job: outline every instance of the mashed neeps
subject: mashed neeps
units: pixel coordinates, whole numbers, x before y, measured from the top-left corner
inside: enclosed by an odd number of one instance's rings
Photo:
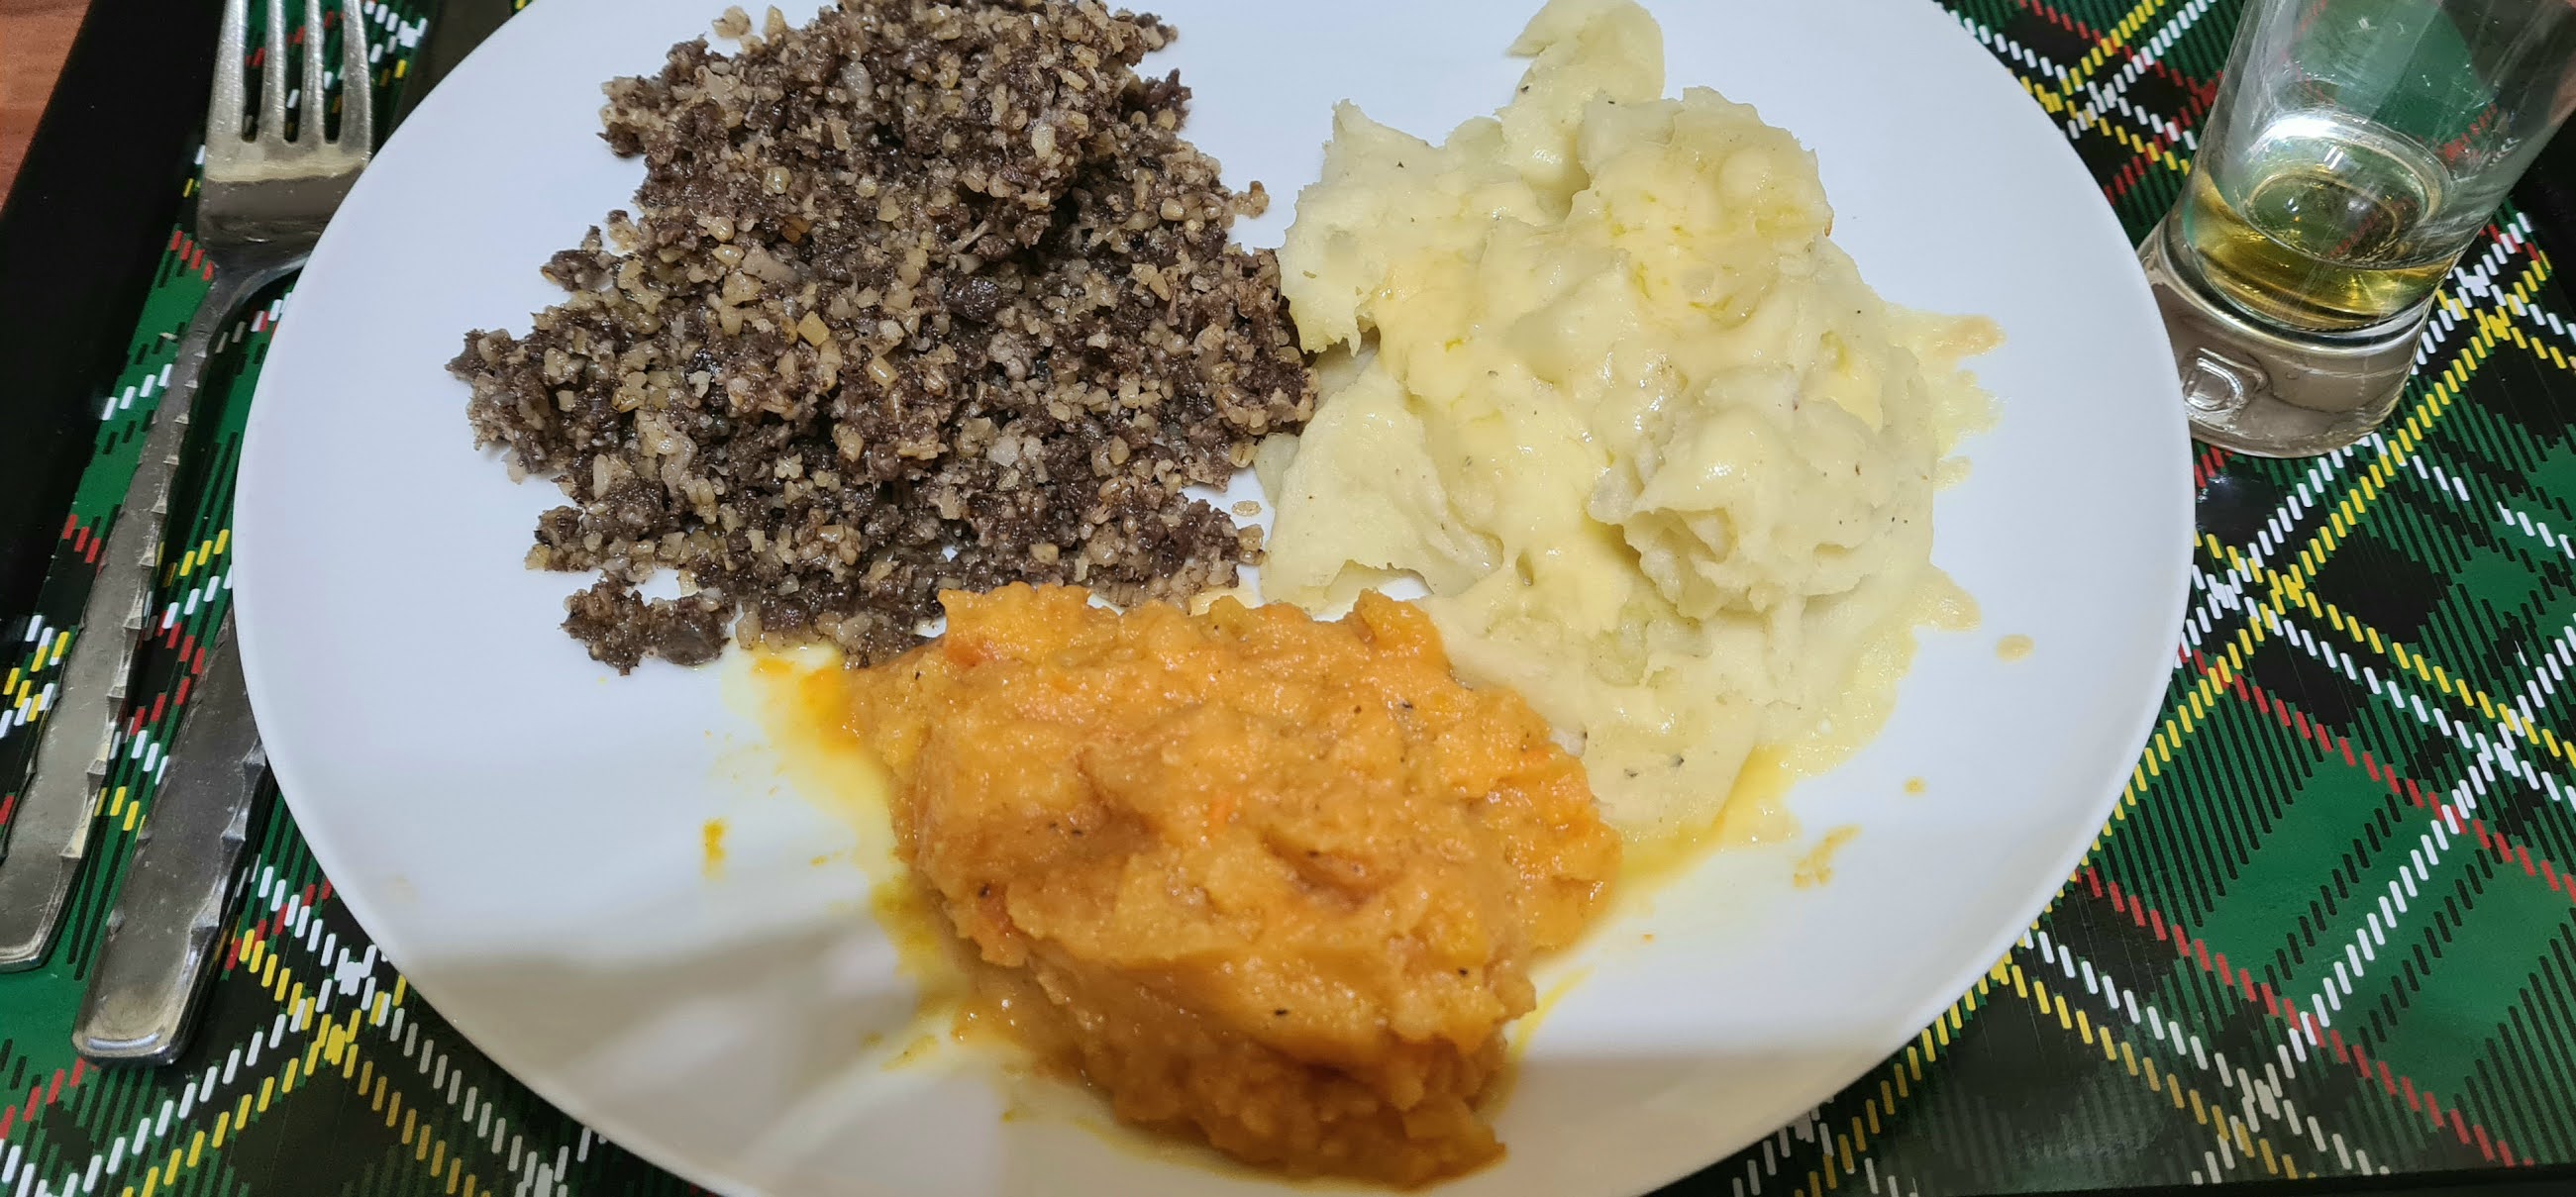
[[[1600,820],[1580,768],[1518,696],[1457,684],[1429,620],[1412,607],[1368,594],[1348,620],[1321,624],[1284,605],[1252,609],[1223,598],[1203,617],[1157,603],[1120,614],[1090,606],[1082,589],[1012,586],[989,595],[946,594],[949,630],[941,641],[850,679],[850,728],[870,744],[894,777],[892,810],[900,854],[979,957],[1043,996],[1019,1003],[1039,1045],[1059,1044],[1129,1123],[1194,1131],[1236,1158],[1289,1171],[1418,1184],[1487,1163],[1501,1150],[1474,1105],[1504,1061],[1503,1025],[1532,1009],[1531,956],[1575,937],[1617,868],[1619,841]]]

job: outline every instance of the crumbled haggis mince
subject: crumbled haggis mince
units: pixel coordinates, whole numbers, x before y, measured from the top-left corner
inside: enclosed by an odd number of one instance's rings
[[[540,518],[531,567],[603,574],[568,602],[567,630],[623,672],[650,655],[689,665],[713,658],[731,633],[750,644],[836,641],[859,663],[880,663],[917,643],[943,589],[989,590],[1014,581],[1082,583],[1115,602],[1178,598],[1234,582],[1236,567],[1257,558],[1259,538],[1181,488],[1225,482],[1264,434],[1301,426],[1314,401],[1270,256],[1230,245],[1231,222],[1266,205],[1260,187],[1235,197],[1211,160],[1178,136],[1188,94],[1176,78],[1141,79],[1132,68],[1173,36],[1160,21],[1070,0],[847,0],[795,29],[773,8],[758,35],[738,8],[717,25],[741,50],[713,53],[703,39],[675,46],[661,74],[609,84],[605,139],[648,166],[635,206],[544,267],[569,294],[524,336],[475,331],[450,369],[471,384],[470,418],[480,444],[503,447],[514,470],[556,479],[573,502]],[[678,571],[683,598],[646,601],[635,586],[662,569]]]

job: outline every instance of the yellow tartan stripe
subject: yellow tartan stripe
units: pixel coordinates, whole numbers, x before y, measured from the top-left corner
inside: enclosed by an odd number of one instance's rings
[[[2390,448],[2329,511],[2325,524],[2285,572],[2254,564],[2241,552],[2204,535],[2203,547],[2231,569],[2261,583],[2268,593],[2252,614],[2255,644],[2263,640],[2262,615],[2302,610],[2353,644],[2409,673],[2463,712],[2502,726],[2538,745],[2560,761],[2576,767],[2576,745],[2550,728],[2537,725],[2409,645],[2387,636],[2307,589],[2332,552],[2357,527],[2369,504],[2384,493],[2403,461],[2422,447],[2433,425],[2499,344],[2519,334],[2508,308],[2467,309],[2446,294],[2445,306],[2476,329],[2460,355],[2434,380],[2425,397],[2390,438]],[[2535,262],[2509,287],[2508,294],[2528,308],[2528,296],[2549,278],[2547,270]]]
[[[2178,1109],[2188,1108],[2198,1123],[2227,1145],[2233,1153],[2259,1164],[2270,1176],[2291,1179],[2315,1174],[2312,1168],[2302,1168],[2287,1150],[2276,1150],[2265,1136],[2255,1135],[2243,1120],[2202,1096],[2195,1088],[2184,1084],[2172,1069],[2156,1070],[2149,1055],[2147,1068],[2129,1067],[2126,1074],[2145,1083],[2151,1091],[2168,1097]],[[2014,993],[2090,1047],[2098,1048],[2107,1060],[2136,1057],[2133,1045],[2115,1035],[2107,1025],[2096,1025],[2067,998],[2052,996],[2045,982],[2035,977],[2024,978],[2016,965],[2011,969]]]
[[[2395,472],[2396,464],[2420,446],[2433,423],[2457,395],[2457,382],[2438,382],[2411,411],[2389,450],[2331,510],[2327,522],[2297,554],[2295,565],[2285,574],[2253,567],[2268,578],[2267,594],[2254,600],[2244,623],[2193,681],[2183,699],[2156,730],[2113,811],[2112,818],[2097,835],[2090,850],[2098,853],[2192,730],[2203,724],[2219,693],[2243,670],[2254,649],[2267,638],[2265,614],[2283,614],[2290,603],[2302,601],[2307,582],[2326,562]],[[2202,549],[2237,570],[2246,571],[2249,562],[2241,552],[2203,533]]]
[[[2310,591],[2290,591],[2288,581],[2276,572],[2247,561],[2233,549],[2221,549],[2213,539],[2204,537],[2204,546],[2228,554],[2236,568],[2264,583],[2271,594],[2259,610],[2284,615],[2295,607],[2343,637],[2351,646],[2371,653],[2417,679],[2466,714],[2494,724],[2543,747],[2551,756],[2576,767],[2576,746],[2550,728],[2524,718],[2519,712],[2429,659],[2423,652],[2384,634]]]
[[[374,1002],[350,1006],[343,1017],[313,1017],[312,998],[268,937],[255,926],[240,931],[237,970],[288,1013],[290,1028],[299,1033],[312,1029],[302,1051],[281,1054],[281,1068],[259,1079],[255,1090],[246,1083],[234,1107],[220,1110],[210,1132],[197,1130],[184,1148],[173,1147],[169,1158],[140,1172],[140,1185],[126,1184],[120,1197],[142,1197],[175,1187],[181,1174],[223,1157],[230,1139],[297,1089],[327,1069],[355,1078],[363,1064],[375,1081],[375,1106],[382,1110],[386,1103],[385,1077],[364,1059],[356,1041],[360,1025],[383,1026],[408,995],[407,981],[398,974],[390,991],[380,989]],[[406,1129],[404,1143],[418,1142],[423,1155],[433,1151],[447,1158],[445,1192],[487,1197],[495,1191],[487,1180],[462,1170],[464,1152],[452,1152],[422,1125],[416,1138]],[[399,1091],[392,1093],[387,1126],[405,1112]],[[361,1079],[358,1092],[368,1088]]]
[[[2164,4],[2164,0],[2144,0],[2112,25],[2087,53],[2069,72],[2069,76],[2060,93],[2062,98],[2070,100],[2102,65],[2111,60]]]
[[[2471,687],[2309,593],[2308,585],[2395,477],[2396,469],[2423,446],[2439,417],[2447,411],[2511,324],[2499,309],[2468,309],[2447,291],[2440,300],[2445,309],[2475,326],[2461,354],[2433,381],[2388,441],[2389,447],[2330,509],[2325,522],[2296,555],[2287,572],[2252,565],[2244,553],[2203,533],[2201,547],[2214,559],[2262,584],[2266,593],[2251,602],[2247,618],[2192,681],[2180,702],[2154,733],[2109,819],[2089,849],[2098,854],[2192,730],[2203,724],[2220,691],[2242,673],[2254,649],[2268,638],[2266,615],[2284,615],[2293,605],[2322,619],[2374,653],[2412,668],[2441,694],[2471,710],[2491,712],[2489,717],[2544,747],[2556,758],[2576,766],[2576,746],[2550,729],[2531,725],[2509,709]],[[2506,294],[2528,306],[2530,294],[2551,276],[2549,266],[2534,246],[2534,264],[2521,273]]]
[[[2550,269],[2534,248],[2535,258],[2525,266],[2507,292],[2508,300],[2499,309],[2511,322],[2511,335],[2516,344],[2528,349],[2536,357],[2561,369],[2576,370],[2564,353],[2556,344],[2538,335],[2538,325],[2530,323],[2538,308],[2530,299],[2550,276]],[[2530,329],[2531,336],[2526,340],[2525,328]]]
[[[300,1033],[310,1024],[312,1032],[302,1052],[282,1053],[283,1067],[260,1079],[255,1096],[246,1087],[237,1108],[220,1113],[211,1134],[198,1129],[184,1149],[173,1147],[167,1160],[143,1172],[141,1187],[126,1185],[121,1197],[140,1197],[176,1186],[180,1174],[224,1155],[228,1139],[326,1069],[353,1078],[363,1062],[370,1073],[376,1072],[355,1041],[363,1018],[386,1009],[383,990],[377,1002],[364,1007],[352,1005],[343,1017],[312,1018],[310,997],[264,937],[252,930],[242,935],[241,967],[244,974],[262,973],[259,987],[289,1013],[289,1026]],[[463,1170],[464,1152],[454,1152],[425,1125],[414,1126],[417,1110],[405,1110],[399,1090],[384,1111],[388,1130],[401,1118],[405,1145],[417,1144],[419,1157],[434,1155],[445,1162],[444,1192],[485,1197],[495,1191],[489,1181]],[[375,1075],[376,1104],[385,1105],[384,1074]],[[368,1025],[384,1025],[381,1013]],[[408,988],[397,981],[397,991]]]
[[[1809,1194],[1838,1189],[1843,1178],[1858,1175],[1871,1143],[1883,1134],[1884,1123],[1893,1121],[1900,1098],[1911,1096],[1911,1081],[1921,1081],[1925,1066],[1938,1060],[1956,1033],[1964,1030],[1964,1020],[1992,990],[2012,975],[2009,958],[1994,965],[1968,992],[1918,1035],[1916,1041],[1886,1064],[1875,1094],[1865,1098],[1861,1112],[1850,1116],[1848,1127],[1822,1126],[1821,1164],[1809,1170],[1802,1186]],[[1856,1089],[1868,1083],[1866,1078],[1852,1086]]]
[[[2255,648],[2265,639],[2262,616],[2272,599],[2255,599],[2251,615],[2220,651],[2210,654],[2213,662],[2198,673],[2176,708],[2156,730],[2105,826],[2098,833],[2089,851],[2096,853],[2136,806],[2152,780],[2157,777],[2190,732],[2204,724],[2220,693],[2241,673]],[[2210,537],[2204,536],[2205,548],[2232,553]]]
[[[2291,588],[2302,591],[2394,477],[2398,467],[2422,447],[2436,421],[2455,403],[2467,380],[2475,374],[2511,325],[2503,312],[2490,308],[2468,308],[2447,292],[2442,301],[2447,311],[2473,324],[2472,334],[2459,355],[2429,384],[2425,395],[2387,439],[2388,451],[2373,461],[2343,498],[2330,508],[2327,521],[2297,554],[2287,576]],[[2532,291],[2548,278],[2548,271],[2537,263],[2506,291],[2511,298],[2527,304]]]

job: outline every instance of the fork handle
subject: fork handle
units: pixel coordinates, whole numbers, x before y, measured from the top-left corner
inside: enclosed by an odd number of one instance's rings
[[[189,418],[215,337],[250,295],[303,263],[303,255],[256,250],[234,261],[218,260],[212,286],[182,337],[170,382],[149,420],[136,473],[110,527],[78,627],[57,632],[71,638],[44,713],[28,784],[9,827],[0,866],[0,972],[32,968],[44,961],[89,842],[97,794],[109,771],[139,634],[143,630],[161,553],[164,526]]]
[[[229,613],[220,629],[185,723],[172,748],[170,769],[135,848],[89,979],[72,1040],[80,1055],[101,1063],[165,1064],[176,1056],[186,1042],[198,997],[211,975],[257,793],[267,774],[266,758],[252,720]]]

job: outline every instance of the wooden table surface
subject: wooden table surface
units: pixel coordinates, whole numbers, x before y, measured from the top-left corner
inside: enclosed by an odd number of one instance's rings
[[[86,0],[0,0],[0,200],[5,200],[86,6]]]

